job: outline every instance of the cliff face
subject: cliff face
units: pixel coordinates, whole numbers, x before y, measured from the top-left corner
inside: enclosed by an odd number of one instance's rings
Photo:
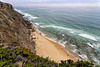
[[[8,9],[12,10],[13,8],[11,4],[0,2],[0,9]]]
[[[6,44],[6,45],[10,44],[15,45],[19,45],[32,50],[34,53],[35,51],[34,52],[35,45],[34,41],[31,40],[31,35],[30,37],[31,33],[30,35],[30,29],[32,28],[32,24],[28,21],[23,18],[22,15],[15,11],[13,7],[12,6],[12,5],[5,3],[0,2],[0,41],[2,44]]]

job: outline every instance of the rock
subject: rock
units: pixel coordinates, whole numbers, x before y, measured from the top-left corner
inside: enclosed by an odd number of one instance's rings
[[[11,4],[0,2],[0,8],[5,9],[11,9],[12,11],[13,8]]]
[[[29,39],[31,38],[31,34],[30,29],[32,29],[32,23],[31,23],[27,20],[24,18],[23,19],[23,15],[22,15],[16,11],[14,9],[11,4],[0,2],[0,40],[4,41],[4,43],[10,44],[7,46],[10,46],[15,47],[19,45],[19,46],[23,46],[28,49],[33,49],[31,50],[35,52],[35,43],[32,43],[33,40]]]
[[[21,60],[20,62],[16,62],[16,63],[18,66],[19,67],[23,67],[23,62]]]
[[[19,61],[25,61],[27,59],[23,57],[24,56],[18,55],[15,60],[16,62]]]

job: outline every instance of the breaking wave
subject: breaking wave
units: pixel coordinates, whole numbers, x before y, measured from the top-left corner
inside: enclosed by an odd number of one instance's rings
[[[16,11],[24,15],[24,17],[30,19],[28,20],[33,20],[38,18],[39,17],[35,17],[27,13],[20,11],[22,10],[15,9]]]
[[[50,25],[45,25],[43,26],[39,26],[42,28],[55,28],[65,30],[69,32],[69,33],[76,34],[82,37],[95,41],[97,41],[96,37],[95,37],[90,34],[88,35],[89,34],[84,34],[82,33],[87,33],[81,30],[68,28],[58,26]]]

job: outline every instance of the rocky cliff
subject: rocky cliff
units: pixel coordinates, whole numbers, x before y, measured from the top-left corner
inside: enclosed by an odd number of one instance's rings
[[[35,49],[35,42],[31,40],[31,34],[30,29],[32,28],[32,24],[28,21],[23,18],[23,15],[22,15],[15,11],[13,7],[11,7],[13,6],[7,3],[0,2],[0,40],[1,44],[6,45],[6,46],[9,45],[12,47],[13,46],[20,46],[30,49],[34,52],[35,52],[34,47]]]

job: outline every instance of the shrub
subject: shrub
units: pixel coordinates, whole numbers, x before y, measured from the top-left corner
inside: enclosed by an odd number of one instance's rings
[[[24,63],[23,67],[33,67],[33,65],[29,63],[25,64]]]
[[[32,32],[35,32],[34,28],[33,30],[32,28]]]
[[[12,55],[12,51],[11,50],[7,50],[2,48],[0,48],[0,67],[14,67],[13,64],[13,62],[16,56],[14,56]]]
[[[70,60],[61,61],[61,63],[59,63],[59,64],[53,61],[48,60],[48,56],[47,58],[40,57],[35,54],[34,54],[29,50],[25,48],[16,48],[14,51],[7,49],[0,48],[0,67],[19,67],[15,65],[15,66],[12,65],[16,62],[14,61],[16,58],[16,56],[20,55],[24,57],[31,62],[29,64],[28,61],[26,63],[25,61],[23,67],[93,67],[94,65],[92,61],[91,62],[85,61],[81,61],[73,62],[73,60],[68,59]],[[98,66],[97,66],[95,67],[100,67]],[[16,55],[13,55],[14,54]]]
[[[73,64],[74,61],[70,59],[66,61],[68,62],[66,63]]]
[[[22,54],[23,56],[28,58],[28,59],[32,57],[33,54],[31,53],[32,52],[25,48],[16,48],[16,53],[18,54]]]

